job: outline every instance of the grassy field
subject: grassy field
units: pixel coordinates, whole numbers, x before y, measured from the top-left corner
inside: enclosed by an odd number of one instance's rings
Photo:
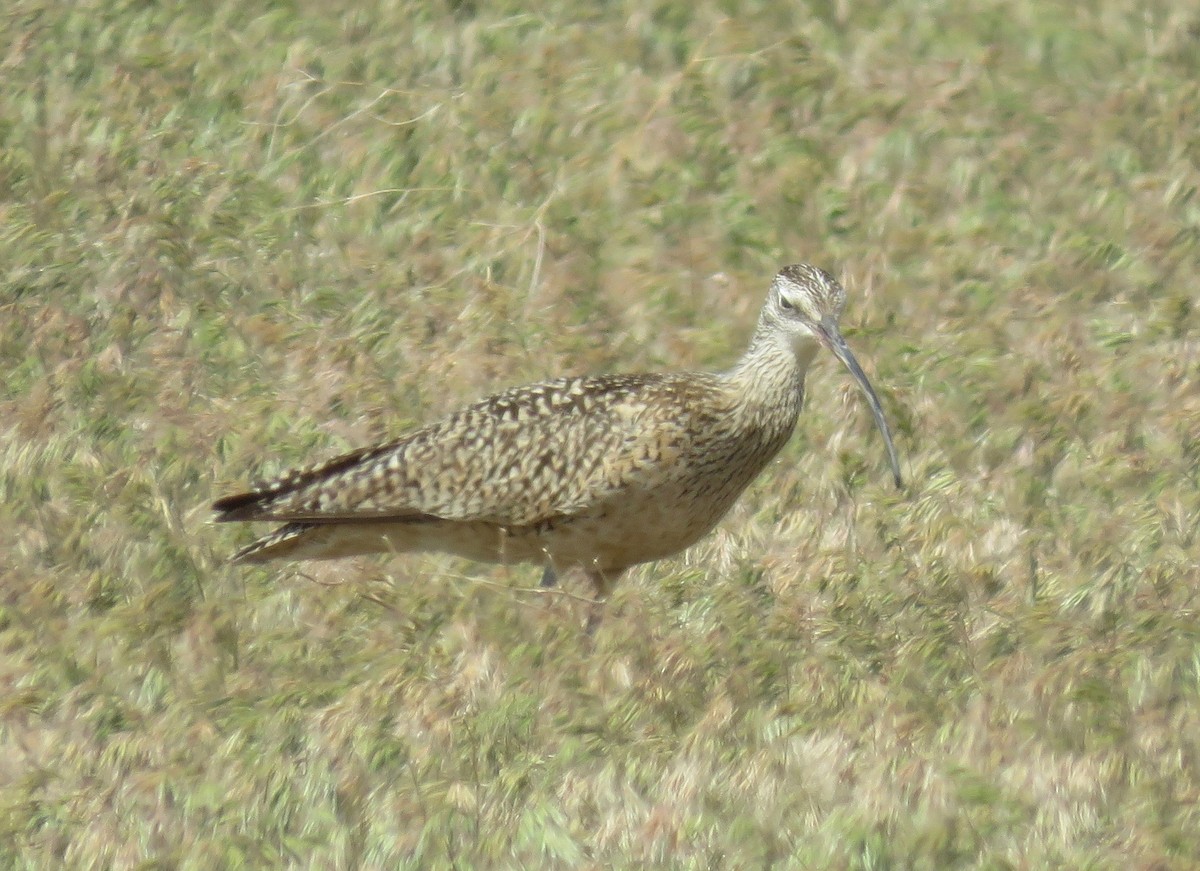
[[[554,4],[371,2],[11,2],[0,23],[0,868],[1194,869],[1200,862],[1200,11],[1195,3],[891,2]],[[535,591],[538,568],[482,566],[436,555],[256,569],[226,562],[252,530],[210,525],[209,501],[253,478],[395,433],[501,387],[562,373],[724,367],[741,351],[774,270],[804,259],[840,275],[852,295],[844,330],[885,401],[910,485],[896,493],[869,413],[847,373],[821,355],[795,438],[714,534],[680,557],[630,572],[590,642],[576,601]]]

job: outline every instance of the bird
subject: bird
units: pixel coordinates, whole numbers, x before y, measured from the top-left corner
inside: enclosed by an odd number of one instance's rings
[[[903,486],[899,460],[879,398],[838,328],[847,293],[831,274],[810,264],[787,265],[774,276],[748,347],[734,365],[724,372],[678,372],[567,377],[504,390],[390,441],[295,470],[213,503],[217,521],[272,521],[283,525],[235,553],[237,564],[277,560],[324,560],[370,553],[440,551],[491,563],[535,562],[544,565],[542,586],[553,586],[562,570],[583,569],[601,604],[627,568],[678,554],[711,531],[743,492],[790,439],[802,407],[806,372],[821,346],[843,363],[862,390],[882,437],[896,488]]]

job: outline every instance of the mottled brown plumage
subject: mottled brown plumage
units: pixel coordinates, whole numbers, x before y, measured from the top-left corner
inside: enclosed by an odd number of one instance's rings
[[[877,398],[836,329],[846,295],[834,278],[812,266],[785,267],[773,281],[751,345],[736,366],[726,373],[680,373],[567,378],[511,389],[471,405],[389,443],[286,474],[253,491],[216,501],[217,520],[282,521],[285,525],[236,554],[239,561],[260,562],[275,558],[324,559],[370,552],[441,550],[484,561],[539,561],[554,569],[584,567],[603,596],[626,567],[678,553],[708,532],[789,438],[802,404],[804,375],[819,345],[827,346],[849,367],[866,394],[884,438],[898,487],[901,472]]]

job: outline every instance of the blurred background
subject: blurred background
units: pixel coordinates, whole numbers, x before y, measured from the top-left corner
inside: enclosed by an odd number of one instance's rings
[[[1196,307],[1200,241],[1200,6],[1161,2],[817,2],[552,4],[369,2],[12,2],[0,14],[0,855],[11,868],[1193,868],[1200,863],[1200,314]],[[839,275],[851,294],[843,329],[885,402],[909,487],[896,494],[877,432],[853,382],[828,354],[817,358],[797,435],[716,532],[682,556],[630,572],[591,640],[570,597],[535,593],[538,568],[481,566],[438,555],[257,568],[226,563],[252,530],[210,525],[209,501],[253,479],[387,437],[504,386],[568,373],[726,367],[743,350],[773,272],[803,260]]]

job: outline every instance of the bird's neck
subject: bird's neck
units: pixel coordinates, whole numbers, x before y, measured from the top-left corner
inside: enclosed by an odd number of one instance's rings
[[[760,322],[747,350],[731,370],[724,374],[724,380],[739,403],[754,407],[756,417],[765,415],[790,428],[799,412],[802,401],[804,381],[807,370],[819,347],[815,339],[803,337],[793,341]]]

